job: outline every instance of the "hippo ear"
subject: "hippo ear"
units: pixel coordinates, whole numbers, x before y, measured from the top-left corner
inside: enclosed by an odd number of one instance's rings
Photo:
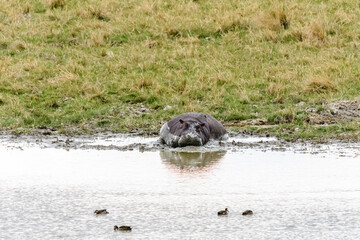
[[[179,121],[182,125],[184,122],[181,118]]]

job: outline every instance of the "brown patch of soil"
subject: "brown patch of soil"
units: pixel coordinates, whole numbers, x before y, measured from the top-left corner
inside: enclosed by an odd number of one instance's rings
[[[360,121],[360,100],[353,101],[342,101],[330,103],[322,103],[321,107],[317,109],[313,107],[309,107],[305,110],[309,113],[307,121],[312,124],[331,124],[342,121]]]
[[[268,123],[267,119],[246,119],[248,120],[237,121],[233,121],[225,123],[224,122],[224,126],[239,126],[237,127],[247,126],[251,125],[252,126],[266,125]]]

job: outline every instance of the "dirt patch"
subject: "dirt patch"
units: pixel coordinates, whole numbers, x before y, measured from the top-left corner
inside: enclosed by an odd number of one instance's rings
[[[239,127],[252,125],[250,126],[260,126],[260,125],[264,126],[268,126],[268,122],[267,119],[246,119],[248,120],[236,121],[232,121],[224,123],[224,126],[237,126]]]
[[[307,118],[307,122],[314,124],[331,124],[343,121],[360,121],[360,99],[355,101],[342,101],[330,103],[323,103],[318,107],[309,107],[305,109],[309,114]]]
[[[145,107],[145,105],[141,104],[135,104],[137,105],[132,105],[128,107],[129,110],[132,115],[137,115],[148,114],[152,112],[154,110]]]

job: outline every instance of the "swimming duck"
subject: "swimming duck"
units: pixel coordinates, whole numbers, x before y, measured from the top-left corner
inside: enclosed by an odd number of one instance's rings
[[[133,229],[129,226],[122,226],[118,227],[116,224],[114,227],[114,231],[118,231],[116,230],[121,231],[130,231]]]
[[[108,214],[109,212],[108,213],[106,209],[101,209],[103,210],[95,210],[94,213],[97,214]]]
[[[222,210],[218,212],[218,214],[219,216],[223,215],[227,215],[228,214],[228,210],[226,207],[225,210]]]
[[[242,215],[253,215],[253,211],[251,210],[247,210],[243,212]]]

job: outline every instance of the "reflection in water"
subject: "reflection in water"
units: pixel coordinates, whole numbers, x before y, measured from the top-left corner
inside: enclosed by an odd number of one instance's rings
[[[188,171],[207,171],[216,163],[222,158],[223,158],[227,151],[213,152],[180,152],[165,150],[161,150],[160,155],[161,159],[167,163],[177,167],[177,169]]]

